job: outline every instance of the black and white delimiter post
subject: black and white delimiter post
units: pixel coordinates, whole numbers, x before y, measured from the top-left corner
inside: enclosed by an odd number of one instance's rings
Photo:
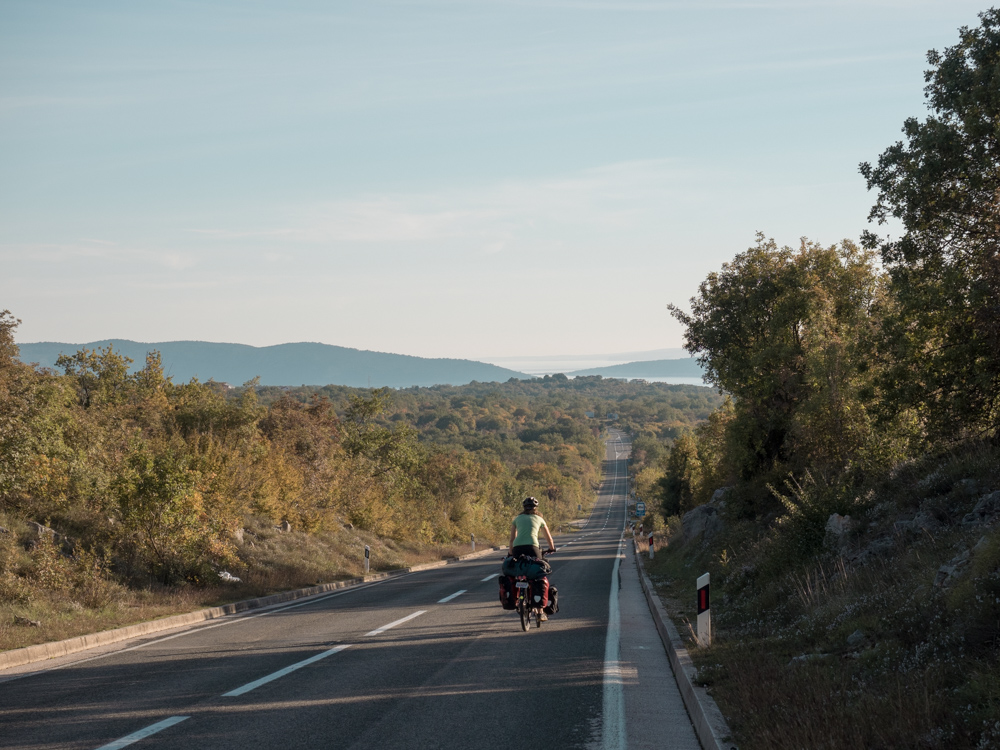
[[[367,545],[365,545],[364,550],[364,570],[365,574],[369,574],[370,564],[370,547]]]
[[[697,636],[699,643],[702,647],[707,647],[711,645],[711,623],[710,600],[710,573],[705,573],[697,579]]]

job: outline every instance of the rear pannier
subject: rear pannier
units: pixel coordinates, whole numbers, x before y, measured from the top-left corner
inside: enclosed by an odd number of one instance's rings
[[[512,610],[516,609],[516,594],[515,579],[504,575],[499,576],[499,598],[503,609],[508,610]]]

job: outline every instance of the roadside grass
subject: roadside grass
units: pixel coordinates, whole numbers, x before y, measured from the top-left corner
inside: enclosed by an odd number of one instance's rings
[[[1000,748],[1000,529],[992,524],[961,523],[979,497],[1000,488],[1000,450],[986,446],[960,455],[904,467],[878,483],[874,496],[856,509],[856,528],[841,545],[827,543],[808,557],[790,553],[783,532],[735,521],[707,544],[697,539],[685,545],[677,534],[643,564],[688,645],[700,679],[723,709],[740,750],[911,748]],[[694,623],[695,579],[705,571],[712,574],[713,645],[705,650],[695,647],[688,623]],[[920,512],[936,515],[934,528],[917,528],[909,522]],[[941,585],[939,571],[944,565],[956,572]]]
[[[78,551],[70,556],[45,536],[25,544],[28,533],[17,533],[21,524],[9,516],[0,517],[0,525],[10,530],[0,536],[0,624],[0,651],[55,641],[288,590],[359,577],[364,574],[364,545],[370,546],[370,571],[376,573],[455,557],[470,552],[470,545],[424,545],[380,539],[368,533],[346,528],[310,533],[292,531],[282,532],[266,519],[252,518],[246,521],[243,542],[238,545],[238,563],[227,571],[240,582],[215,581],[166,586],[152,579],[126,585],[113,572],[112,566]],[[483,539],[476,549],[487,549],[492,543]]]

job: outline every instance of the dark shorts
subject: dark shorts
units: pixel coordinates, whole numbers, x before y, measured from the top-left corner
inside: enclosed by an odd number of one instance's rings
[[[520,545],[512,547],[512,552],[513,556],[526,555],[535,557],[541,559],[542,557],[542,553],[539,547],[531,545]]]

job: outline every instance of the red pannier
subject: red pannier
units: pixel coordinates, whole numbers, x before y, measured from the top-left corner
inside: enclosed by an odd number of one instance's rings
[[[512,610],[516,609],[517,589],[515,585],[516,580],[513,577],[502,575],[499,578],[499,596],[501,605],[504,610]]]
[[[547,578],[541,578],[531,581],[531,592],[532,600],[535,606],[548,607],[549,582]]]

